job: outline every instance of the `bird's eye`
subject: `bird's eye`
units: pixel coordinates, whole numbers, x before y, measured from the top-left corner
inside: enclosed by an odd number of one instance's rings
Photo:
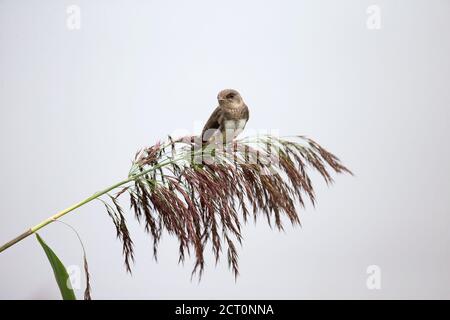
[[[226,96],[227,99],[231,99],[235,97],[235,94],[234,93],[230,93],[227,95]]]

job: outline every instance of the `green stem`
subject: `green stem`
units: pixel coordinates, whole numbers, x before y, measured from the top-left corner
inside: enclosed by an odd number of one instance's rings
[[[158,164],[148,169],[130,176],[129,178],[119,182],[101,191],[95,193],[89,197],[61,211],[37,224],[15,238],[0,247],[0,253],[24,239],[31,235],[35,233],[42,228],[55,221],[70,212],[106,194],[114,189],[133,181],[142,176],[150,172],[158,169],[166,165],[185,159],[186,158],[182,156],[176,159],[172,158]],[[194,152],[192,155],[203,152],[203,148]]]
[[[7,243],[0,247],[0,252],[2,252],[14,245],[20,241],[33,234],[39,230],[70,212],[90,202],[111,191],[116,188],[135,180],[139,177],[173,162],[177,160],[172,160],[161,163],[151,168],[134,175],[125,180],[119,182],[101,191],[95,193],[89,197],[65,209],[46,219],[34,226],[27,230],[23,233]]]

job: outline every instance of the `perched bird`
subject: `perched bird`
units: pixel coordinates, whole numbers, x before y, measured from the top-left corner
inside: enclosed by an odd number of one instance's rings
[[[220,91],[217,97],[219,105],[210,116],[203,129],[201,137],[204,143],[210,143],[219,133],[224,143],[230,142],[243,131],[249,118],[249,111],[240,94],[236,90],[230,89],[226,89],[221,91]]]

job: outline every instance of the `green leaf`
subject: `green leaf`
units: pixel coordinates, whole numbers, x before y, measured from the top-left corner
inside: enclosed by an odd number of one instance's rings
[[[63,300],[77,300],[73,290],[70,286],[69,276],[65,267],[61,261],[56,255],[53,251],[43,240],[36,232],[37,239],[46,254],[49,261],[52,267],[55,277],[57,283],[59,287]]]

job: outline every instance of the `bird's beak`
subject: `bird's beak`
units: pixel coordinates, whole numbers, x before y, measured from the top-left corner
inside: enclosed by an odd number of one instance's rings
[[[227,99],[222,98],[218,98],[218,101],[225,101]]]

